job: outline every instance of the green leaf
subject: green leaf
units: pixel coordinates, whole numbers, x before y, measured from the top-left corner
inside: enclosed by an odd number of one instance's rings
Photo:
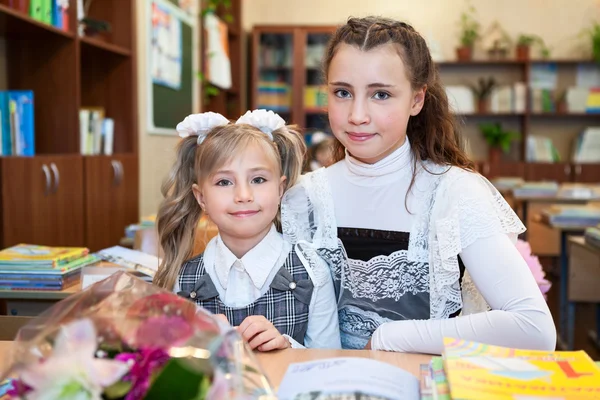
[[[208,376],[204,376],[200,383],[200,386],[197,397],[193,400],[205,400],[210,388],[211,384],[211,382]]]
[[[131,382],[120,381],[106,388],[103,393],[104,397],[108,399],[119,399],[124,397],[130,390],[132,386]]]
[[[172,358],[165,366],[160,374],[156,378],[145,397],[146,400],[152,400],[175,399],[188,400],[197,399],[201,388],[201,382],[205,379],[205,375],[186,366],[182,359]]]
[[[226,14],[224,17],[225,22],[229,23],[233,23],[234,21],[234,19],[232,15],[230,14]]]

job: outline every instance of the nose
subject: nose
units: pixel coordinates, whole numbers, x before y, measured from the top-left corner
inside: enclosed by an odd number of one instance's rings
[[[354,125],[358,125],[369,124],[370,120],[368,109],[366,102],[359,99],[355,99],[352,103],[349,116],[349,123]]]
[[[249,184],[247,183],[241,183],[236,185],[235,196],[235,201],[238,203],[243,203],[252,202],[253,200],[253,193],[251,188]]]

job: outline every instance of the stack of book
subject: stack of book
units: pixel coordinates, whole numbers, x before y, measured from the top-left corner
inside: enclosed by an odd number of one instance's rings
[[[519,187],[525,183],[523,179],[519,177],[497,177],[490,182],[500,191],[506,191],[513,190]]]
[[[530,197],[550,197],[554,196],[558,193],[559,187],[558,183],[550,181],[551,182],[526,182],[522,184],[515,188],[513,192],[515,196]]]
[[[444,354],[440,357],[433,357],[429,365],[422,366],[421,383],[421,399],[456,400],[484,399],[488,400],[521,399],[589,400],[600,398],[600,367],[583,351],[538,351],[524,350],[495,346],[464,340],[444,338]]]
[[[571,227],[578,227],[583,228],[595,226],[600,224],[600,207],[592,205],[585,205],[581,206],[573,205],[554,205],[542,211],[542,219],[547,222],[553,225],[559,225]]]
[[[26,244],[20,244],[0,251],[0,289],[5,290],[61,290],[79,281],[81,268],[100,261],[100,257],[89,253],[88,248],[78,247],[54,247]]]

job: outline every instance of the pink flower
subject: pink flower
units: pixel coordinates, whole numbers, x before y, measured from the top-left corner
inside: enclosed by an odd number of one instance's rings
[[[124,353],[118,354],[114,359],[128,363],[132,367],[129,373],[124,379],[127,381],[131,381],[132,385],[131,389],[126,396],[124,400],[134,400],[143,399],[150,386],[150,379],[155,371],[163,367],[170,358],[166,351],[162,349],[157,348],[153,349],[143,349],[135,353]]]
[[[540,262],[539,261],[538,257],[533,255],[529,243],[525,241],[518,239],[516,245],[517,249],[523,257],[525,261],[529,267],[532,273],[537,284],[545,298],[547,297],[546,294],[549,290],[551,286],[551,283],[545,279],[545,273]]]

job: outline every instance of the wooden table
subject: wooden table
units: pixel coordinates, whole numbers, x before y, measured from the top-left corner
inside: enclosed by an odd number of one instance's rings
[[[287,349],[287,350],[265,353],[255,353],[258,360],[270,381],[274,390],[277,390],[289,364],[297,362],[302,362],[327,358],[340,357],[361,357],[368,358],[388,363],[397,366],[419,378],[419,365],[428,363],[432,359],[430,355],[400,353],[378,351],[358,350],[332,350],[310,349]],[[0,375],[4,372],[7,367],[7,359],[6,355],[12,343],[11,341],[0,341]]]

